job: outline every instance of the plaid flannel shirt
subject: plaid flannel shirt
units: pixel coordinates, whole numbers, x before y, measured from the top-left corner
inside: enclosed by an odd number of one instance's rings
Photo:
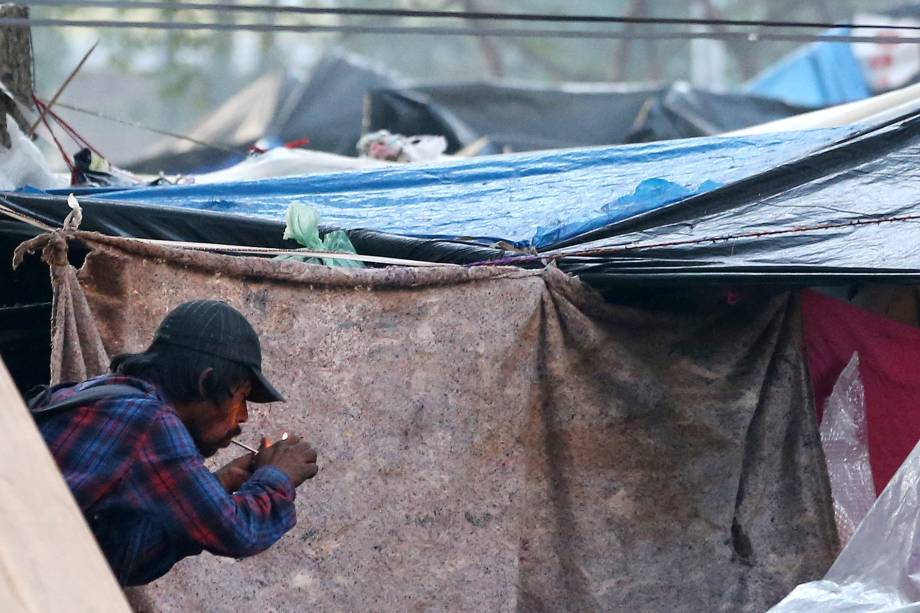
[[[138,395],[105,399],[39,418],[39,428],[120,584],[127,585],[144,584],[164,575],[179,559],[205,551],[224,556],[245,557],[264,551],[295,525],[295,490],[289,478],[277,468],[266,466],[258,469],[239,491],[229,495],[205,466],[189,432],[155,386],[135,378],[108,375],[52,390],[49,402],[64,400],[77,391],[108,384],[127,384],[138,388]]]

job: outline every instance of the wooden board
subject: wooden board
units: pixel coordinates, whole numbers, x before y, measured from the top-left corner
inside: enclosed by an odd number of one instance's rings
[[[0,492],[0,611],[17,612],[129,612],[129,607],[71,494],[12,381],[4,364],[0,361]]]

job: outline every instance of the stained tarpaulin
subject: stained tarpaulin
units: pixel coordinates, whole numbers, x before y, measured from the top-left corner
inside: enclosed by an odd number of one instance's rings
[[[920,439],[920,414],[917,410],[920,388],[918,369],[920,362],[920,329],[896,322],[818,293],[803,291],[802,304],[806,348],[819,416],[836,380],[855,351],[860,355],[860,375],[864,384],[870,459],[876,489],[879,494]]]
[[[55,323],[80,329],[92,348],[96,332],[109,354],[143,348],[166,310],[188,298],[222,298],[243,311],[262,335],[265,370],[290,402],[251,408],[244,440],[285,430],[304,433],[320,451],[320,474],[297,492],[298,526],[265,554],[238,561],[203,556],[185,561],[140,594],[140,610],[382,610],[431,609],[521,611],[557,610],[760,611],[780,600],[795,584],[821,576],[833,558],[836,543],[830,497],[802,355],[797,304],[788,294],[703,309],[671,312],[611,306],[560,271],[454,267],[335,270],[296,262],[220,256],[77,232],[75,237],[93,250],[77,278],[93,315]],[[57,352],[65,373],[81,359],[73,347]]]

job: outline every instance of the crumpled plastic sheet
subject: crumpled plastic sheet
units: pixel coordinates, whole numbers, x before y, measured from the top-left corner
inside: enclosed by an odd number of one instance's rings
[[[870,466],[864,389],[859,373],[859,354],[855,353],[839,377],[827,401],[820,429],[820,434],[833,495],[835,520],[841,545],[846,545],[875,501],[875,486]]]
[[[920,612],[920,495],[920,443],[914,449],[872,507],[823,580],[800,585],[785,599],[771,609],[768,613],[813,613],[817,612],[876,613],[897,613]]]

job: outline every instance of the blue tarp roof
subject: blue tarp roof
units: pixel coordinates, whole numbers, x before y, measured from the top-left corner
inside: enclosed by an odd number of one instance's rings
[[[383,169],[209,185],[147,187],[105,193],[105,199],[256,216],[282,221],[289,202],[304,201],[317,209],[323,224],[351,229],[364,228],[406,235],[480,239],[491,242],[498,239],[541,247],[711,189],[777,167],[844,138],[855,128],[837,128],[744,137],[720,137],[486,157],[433,165],[392,167]]]
[[[839,42],[817,42],[804,47],[770,67],[751,81],[745,88],[746,93],[775,98],[794,105],[814,107],[826,107],[864,99],[872,95],[861,66],[854,54],[851,44]],[[843,36],[852,34],[848,27],[828,31],[827,34]]]

